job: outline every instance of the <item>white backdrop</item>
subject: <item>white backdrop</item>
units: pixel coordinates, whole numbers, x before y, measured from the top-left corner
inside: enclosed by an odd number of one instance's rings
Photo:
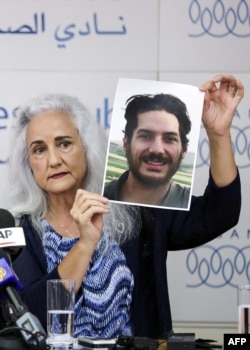
[[[1,195],[6,175],[6,165],[9,150],[8,137],[15,109],[32,96],[45,92],[65,92],[80,97],[92,114],[108,132],[117,81],[119,77],[157,80],[190,84],[198,86],[219,72],[236,74],[246,86],[245,96],[234,118],[232,133],[234,150],[242,181],[242,191],[243,199],[241,217],[238,225],[218,239],[193,251],[174,252],[169,254],[168,267],[171,303],[174,321],[220,321],[233,322],[237,320],[236,297],[236,285],[250,279],[250,245],[249,210],[248,201],[249,195],[250,137],[249,126],[250,76],[250,0],[66,0],[0,0],[0,206],[4,207],[4,201]],[[201,194],[207,182],[209,166],[207,140],[203,130],[201,131],[194,187],[195,194]]]

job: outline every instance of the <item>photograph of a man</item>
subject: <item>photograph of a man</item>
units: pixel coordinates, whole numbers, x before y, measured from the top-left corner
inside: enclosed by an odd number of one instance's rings
[[[155,94],[137,94],[127,98],[124,115],[125,121],[124,134],[122,142],[122,146],[127,163],[127,168],[115,178],[110,177],[106,177],[104,191],[104,195],[111,200],[120,201],[127,203],[133,203],[172,208],[188,208],[191,192],[191,174],[193,164],[185,169],[181,169],[181,165],[188,151],[189,140],[188,135],[190,132],[192,123],[190,119],[186,104],[179,98],[169,93],[159,93]],[[173,179],[180,170],[179,178]],[[110,143],[110,153],[112,147]]]

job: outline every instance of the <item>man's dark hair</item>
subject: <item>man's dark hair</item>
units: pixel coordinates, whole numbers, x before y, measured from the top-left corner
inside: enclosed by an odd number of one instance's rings
[[[126,107],[124,116],[127,122],[124,131],[130,143],[134,129],[137,127],[138,121],[138,114],[146,112],[155,110],[159,111],[163,110],[167,112],[175,115],[178,120],[179,124],[179,130],[182,146],[186,146],[189,141],[187,135],[191,129],[191,121],[188,114],[187,108],[185,103],[178,98],[172,95],[171,94],[160,94],[153,95],[149,94],[139,95],[134,95],[129,98],[126,102]]]

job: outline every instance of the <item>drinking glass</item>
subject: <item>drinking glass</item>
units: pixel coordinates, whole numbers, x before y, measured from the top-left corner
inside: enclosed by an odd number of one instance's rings
[[[249,321],[250,311],[250,283],[249,283],[242,285],[238,286],[238,329],[239,333],[244,334],[249,334],[250,332],[250,325]]]
[[[48,335],[47,342],[48,344],[56,346],[71,345],[73,344],[73,335],[74,315],[75,293],[75,280],[56,279],[54,280],[47,280],[47,331]]]

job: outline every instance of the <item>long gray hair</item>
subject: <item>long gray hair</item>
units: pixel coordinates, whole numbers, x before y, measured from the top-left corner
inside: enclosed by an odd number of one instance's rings
[[[104,172],[106,155],[108,142],[106,132],[93,118],[78,98],[63,94],[45,94],[32,99],[19,109],[15,118],[16,122],[13,128],[13,139],[10,147],[9,170],[9,181],[8,192],[6,196],[8,202],[7,206],[17,220],[24,214],[29,214],[31,218],[32,223],[41,236],[43,232],[41,223],[41,219],[44,218],[47,208],[46,193],[37,184],[33,176],[29,162],[26,138],[27,126],[34,116],[42,112],[50,111],[54,110],[59,111],[69,116],[76,126],[78,130],[87,155],[87,172],[84,183],[84,189],[91,192],[101,193]],[[135,234],[140,226],[140,221],[137,207],[120,204],[110,203],[111,213],[104,216],[104,232],[108,236],[112,235],[121,244]]]

